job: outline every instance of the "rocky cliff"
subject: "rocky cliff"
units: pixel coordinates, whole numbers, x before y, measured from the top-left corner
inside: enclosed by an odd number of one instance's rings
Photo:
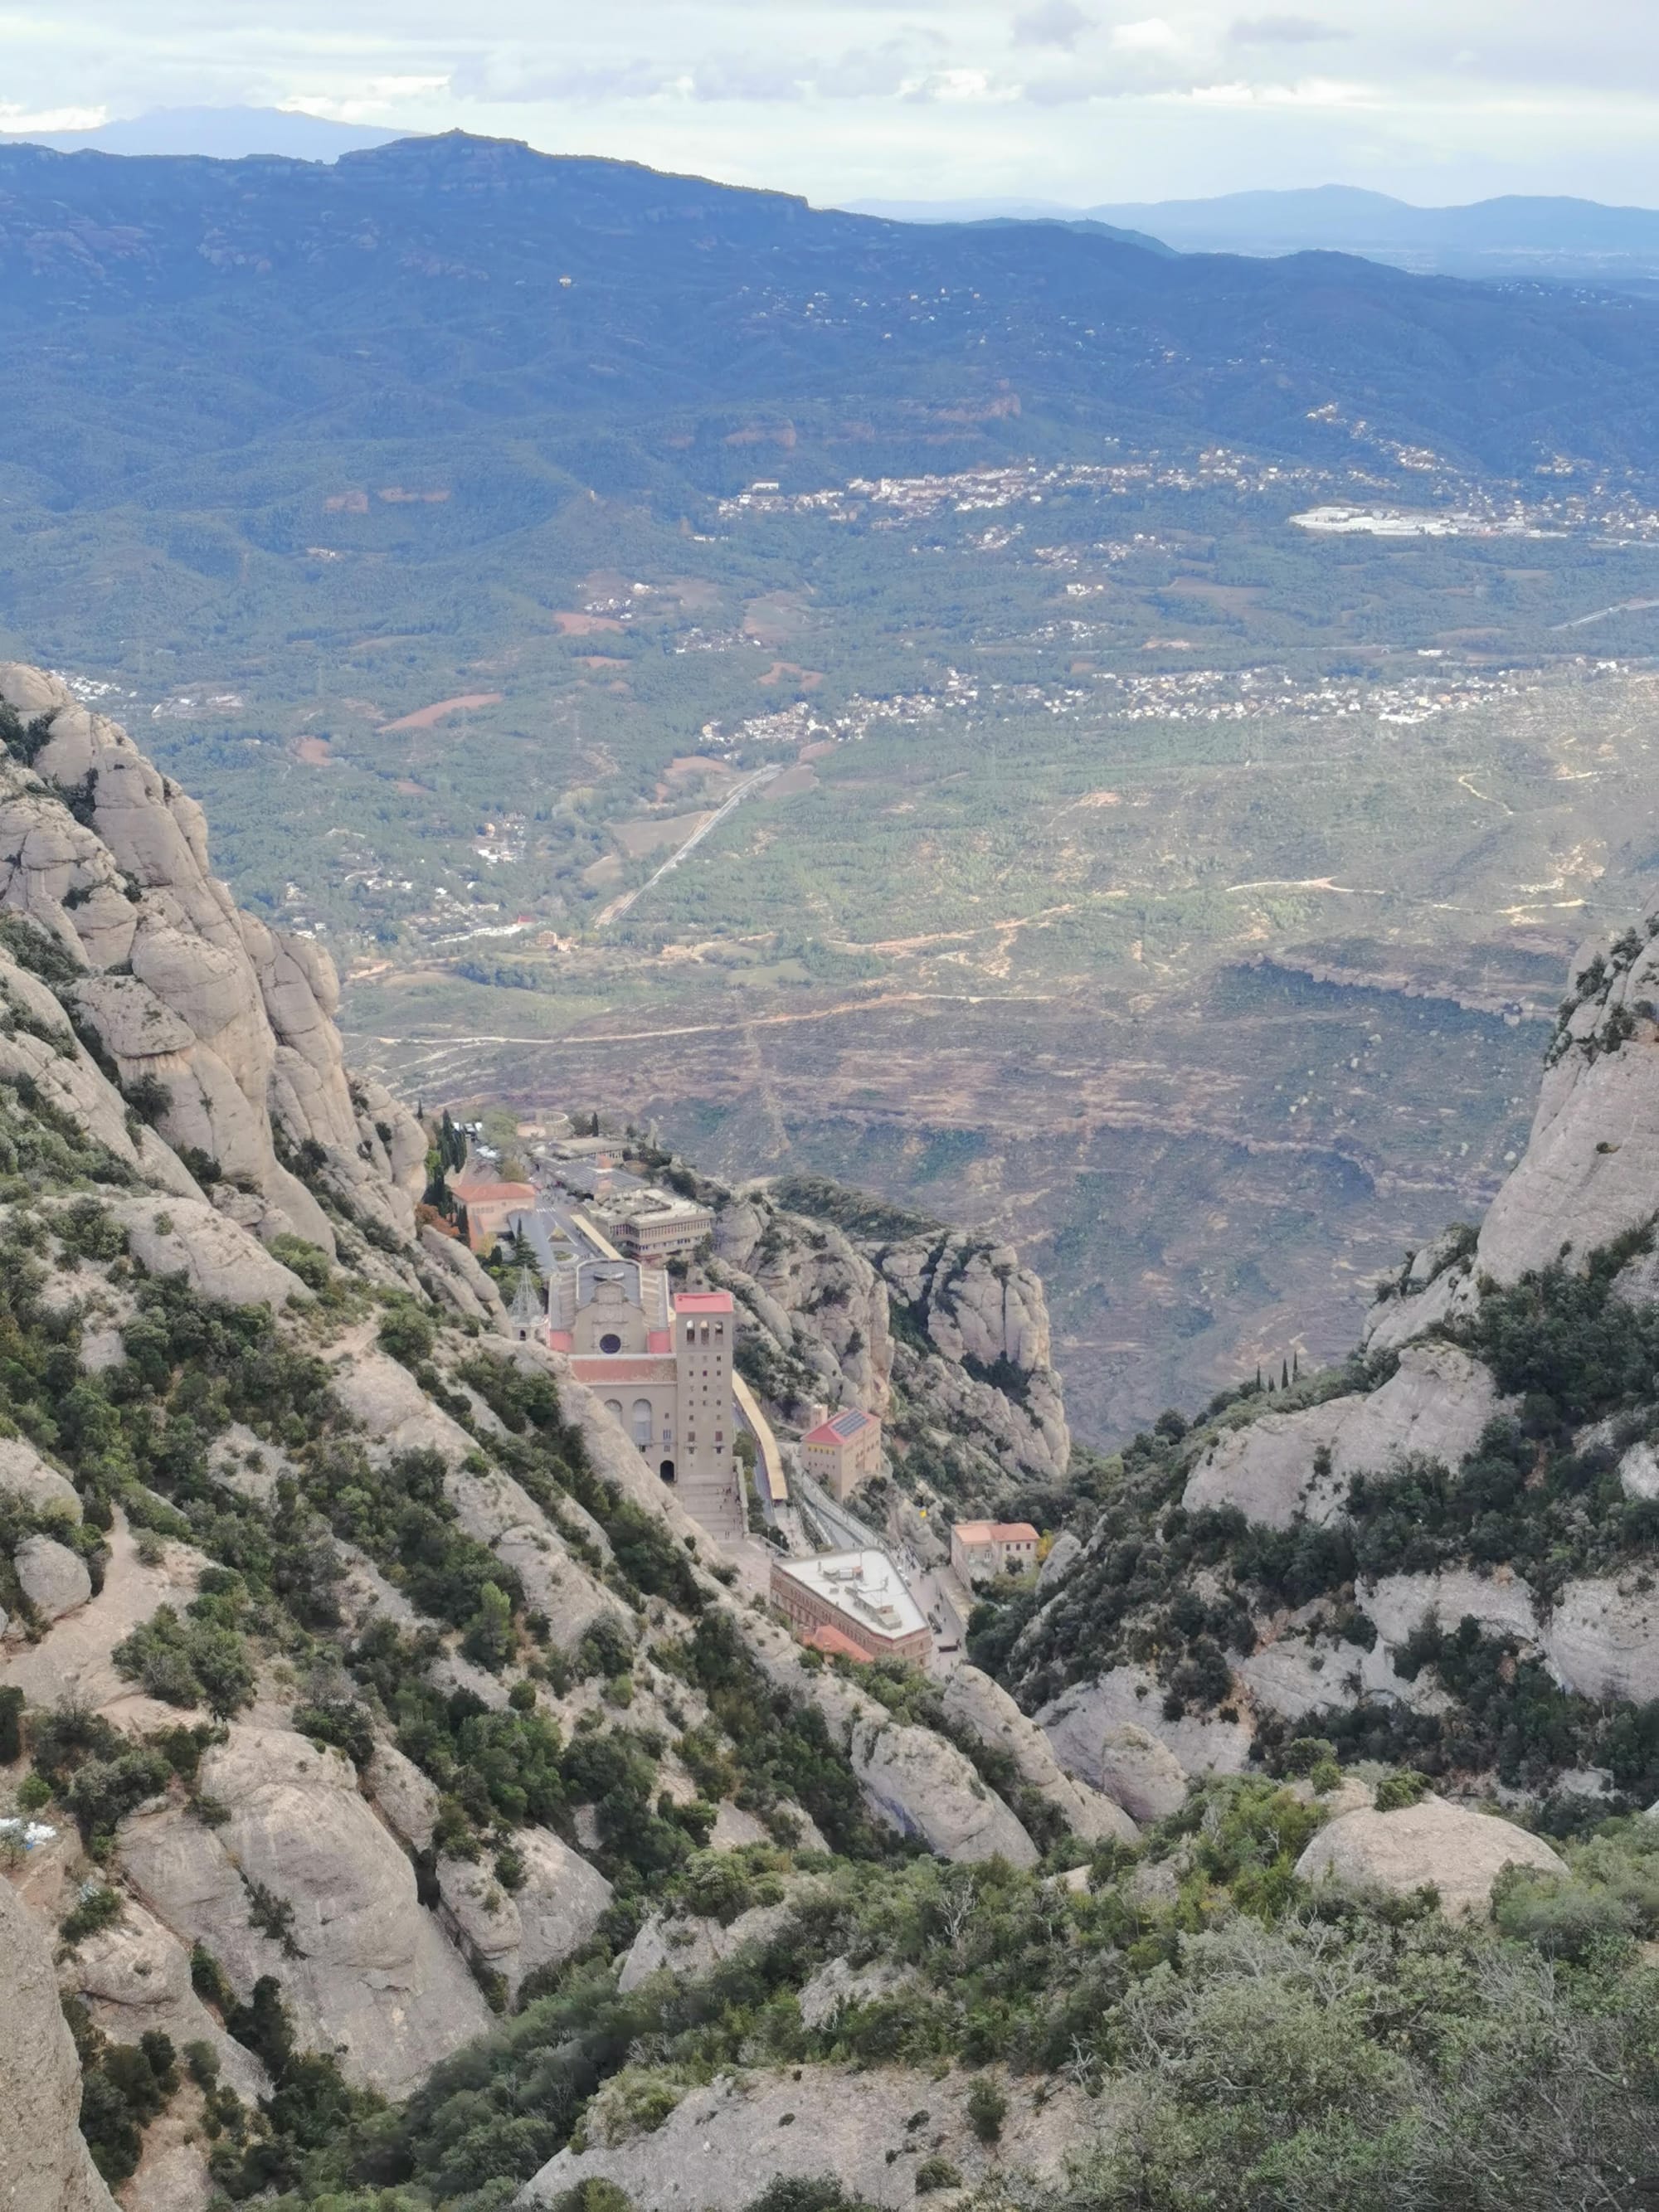
[[[1070,1565],[996,1639],[1003,1665],[1077,1774],[1109,1786],[1122,1729],[1144,1722],[1171,1756],[1194,1771],[1235,1770],[1297,1735],[1416,1759],[1439,1772],[1483,1772],[1510,1785],[1645,1804],[1659,1793],[1659,1768],[1646,1745],[1659,1694],[1658,1531],[1650,1506],[1659,1490],[1659,1267],[1653,1253],[1659,1182],[1659,913],[1606,946],[1581,952],[1548,1056],[1528,1146],[1479,1229],[1451,1228],[1381,1285],[1364,1345],[1346,1370],[1304,1379],[1286,1393],[1226,1393],[1193,1430],[1173,1416],[1124,1455],[1120,1486]]]
[[[779,1404],[799,1413],[814,1397],[858,1404],[884,1418],[898,1477],[908,1488],[923,1483],[958,1505],[991,1507],[1018,1485],[1063,1481],[1072,1449],[1060,1383],[1052,1368],[1049,1322],[1042,1281],[1010,1246],[992,1246],[885,1207],[813,1177],[726,1194],[716,1216],[717,1267],[749,1312],[762,1386]]]
[[[626,1954],[653,1893],[732,1854],[735,1884],[807,1847],[882,1863],[919,1844],[946,1862],[1032,1868],[1054,1834],[1133,1832],[1122,1815],[1059,1773],[1040,1738],[988,1682],[981,1704],[920,1717],[799,1650],[556,1358],[507,1340],[492,1282],[454,1243],[415,1224],[426,1139],[403,1107],[343,1065],[327,955],[244,914],[211,872],[201,813],[116,728],[38,671],[5,666],[0,679],[0,1318],[6,1395],[0,1444],[0,1802],[9,1863],[0,1905],[34,1934],[0,1950],[7,1996],[39,2009],[55,1930],[58,1985],[79,2024],[94,2155],[134,2212],[205,2201],[212,2179],[241,2193],[283,2172],[303,2106],[365,2089],[398,2099],[569,1962]],[[726,1264],[764,1334],[814,1388],[890,1407],[888,1288],[848,1239],[754,1200],[727,1210]],[[108,2202],[73,2132],[74,2069],[54,2025],[15,2086],[46,2204]]]

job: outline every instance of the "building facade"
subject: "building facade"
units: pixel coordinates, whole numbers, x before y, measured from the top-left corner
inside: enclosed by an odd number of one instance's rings
[[[863,1550],[772,1561],[769,1592],[799,1641],[834,1649],[836,1638],[848,1638],[866,1658],[896,1658],[924,1664],[933,1650],[933,1638],[926,1618],[891,1561],[880,1551]]]
[[[1036,1564],[1040,1540],[1038,1531],[1030,1523],[994,1523],[981,1522],[957,1524],[951,1529],[951,1566],[964,1583],[981,1582],[1011,1572],[1022,1573]]]
[[[800,1439],[801,1462],[805,1474],[823,1485],[838,1502],[843,1501],[858,1485],[880,1471],[883,1462],[881,1424],[875,1416],[858,1407],[845,1407],[811,1429]]]
[[[736,1316],[730,1292],[687,1292],[671,1297],[664,1273],[627,1258],[560,1263],[550,1278],[547,1342],[568,1358],[573,1376],[601,1399],[654,1474],[675,1489],[686,1510],[710,1534],[724,1541],[744,1534],[747,1520],[736,1450],[737,1415],[732,1381]]]
[[[641,1203],[624,1206],[612,1199],[601,1210],[619,1248],[629,1256],[649,1263],[690,1254],[714,1232],[713,1210],[676,1195],[665,1195],[652,1190]]]

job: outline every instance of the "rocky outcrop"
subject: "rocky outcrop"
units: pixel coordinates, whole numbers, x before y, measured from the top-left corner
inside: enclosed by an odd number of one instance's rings
[[[667,2118],[648,2133],[560,2153],[538,2172],[518,2201],[528,2207],[556,2203],[587,2180],[609,2180],[639,2212],[726,2212],[752,2199],[778,2178],[834,2174],[853,2199],[882,2208],[915,2208],[917,2170],[928,2158],[945,2155],[970,2185],[995,2173],[1015,2184],[1026,2172],[1054,2180],[1067,2151],[1076,2147],[1087,2128],[1082,2101],[1066,2087],[1053,2086],[1041,2109],[1018,2083],[1011,2085],[1008,2116],[994,2151],[981,2145],[967,2119],[967,2098],[975,2076],[959,2070],[939,2078],[919,2069],[810,2066],[777,2074],[726,2074],[707,2087],[690,2089]]]
[[[513,1845],[520,1863],[518,1885],[505,1888],[495,1869],[483,1862],[440,1859],[437,1872],[444,1911],[469,1954],[486,1971],[501,1976],[510,1998],[515,1996],[526,1976],[541,1967],[561,1963],[589,1941],[611,1898],[611,1886],[596,1869],[545,1829],[526,1828],[519,1832]]]
[[[19,664],[0,664],[0,699],[34,723],[43,738],[29,767],[11,760],[0,766],[0,906],[30,915],[85,973],[64,999],[123,1088],[161,1101],[158,1128],[168,1143],[215,1161],[224,1182],[258,1194],[262,1234],[294,1231],[332,1250],[329,1218],[283,1157],[306,1153],[325,1185],[347,1207],[403,1237],[413,1235],[413,1203],[422,1182],[425,1141],[412,1117],[379,1084],[355,1082],[347,1075],[334,1020],[339,990],[330,957],[313,941],[283,935],[237,908],[227,887],[211,875],[202,810],[146,759],[118,726],[88,710],[58,679]],[[112,1149],[134,1151],[117,1093],[113,1115],[103,1115]]]
[[[796,1361],[818,1379],[824,1396],[884,1416],[890,1402],[892,1352],[887,1297],[876,1269],[838,1228],[787,1213],[760,1194],[748,1193],[732,1199],[718,1210],[714,1238],[720,1278],[747,1308],[754,1326],[783,1358]]]
[[[78,1523],[83,1516],[79,1493],[66,1476],[48,1464],[39,1451],[24,1438],[14,1437],[0,1438],[0,1493],[10,1493],[34,1512]]]
[[[395,2096],[407,2093],[430,2067],[487,2025],[489,2012],[462,1963],[417,1902],[413,1867],[360,1794],[349,1761],[285,1730],[238,1724],[200,1763],[198,1789],[229,1811],[223,1824],[209,1827],[174,1803],[141,1812],[123,1825],[120,1855],[127,1879],[149,1911],[183,1941],[205,1942],[244,2001],[262,1973],[280,1980],[305,2047],[337,2051],[349,2077]]]
[[[200,1198],[132,1199],[116,1201],[110,1209],[126,1228],[130,1251],[149,1273],[163,1276],[181,1275],[202,1297],[210,1302],[235,1304],[267,1304],[275,1308],[309,1302],[310,1294],[293,1272],[276,1260],[251,1232]]]
[[[911,1978],[906,1969],[879,1960],[855,1969],[844,1956],[827,1961],[803,1986],[797,1996],[801,2021],[807,2028],[814,2030],[831,2025],[842,2012],[854,2006],[878,2002],[900,1991]]]
[[[1193,1469],[1182,1498],[1188,1510],[1230,1504],[1265,1526],[1285,1528],[1300,1516],[1317,1525],[1342,1511],[1351,1479],[1360,1473],[1382,1474],[1410,1456],[1435,1460],[1455,1470],[1474,1447],[1488,1422],[1504,1408],[1486,1369],[1452,1345],[1433,1341],[1410,1345],[1401,1352],[1395,1373],[1373,1393],[1344,1395],[1292,1413],[1266,1414],[1220,1437]]]
[[[1133,1795],[1133,1784],[1123,1778],[1125,1748],[1139,1758],[1141,1735],[1152,1737],[1170,1753],[1176,1767],[1188,1774],[1244,1772],[1248,1767],[1254,1731],[1243,1717],[1228,1719],[1188,1711],[1177,1720],[1166,1719],[1162,1713],[1163,1692],[1155,1677],[1137,1665],[1122,1665],[1061,1691],[1035,1715],[1063,1769],[1121,1803],[1136,1819],[1160,1817],[1154,1810],[1137,1814],[1121,1788]],[[1136,1800],[1150,1808],[1155,1801],[1149,1796]]]
[[[1137,1836],[1134,1823],[1114,1793],[1103,1795],[1064,1773],[1042,1730],[1023,1713],[1006,1692],[977,1668],[965,1663],[957,1667],[945,1680],[943,1699],[945,1716],[951,1723],[1012,1758],[1023,1782],[1060,1814],[1072,1832],[1085,1841],[1115,1840],[1132,1844]]]
[[[702,1977],[750,1943],[763,1944],[777,1933],[789,1917],[790,1907],[786,1902],[750,1907],[726,1923],[702,1916],[653,1916],[643,1925],[623,1960],[617,1978],[619,1992],[628,1994],[665,1969],[684,1980]]]
[[[50,1621],[87,1603],[92,1595],[89,1572],[79,1555],[55,1540],[38,1534],[26,1538],[14,1553],[13,1565],[21,1593],[44,1618]]]
[[[988,1246],[953,1232],[939,1239],[915,1240],[888,1247],[879,1254],[879,1266],[891,1297],[903,1306],[915,1330],[937,1349],[945,1364],[942,1375],[931,1371],[918,1395],[925,1404],[948,1382],[953,1386],[940,1401],[941,1413],[983,1425],[1019,1470],[1042,1480],[1063,1475],[1070,1457],[1070,1437],[1059,1386],[1051,1364],[1051,1331],[1042,1283],[1010,1245]]]
[[[81,1998],[96,2026],[117,2043],[134,2043],[151,2031],[167,2034],[178,2050],[194,2041],[209,2043],[219,2060],[221,2078],[249,2102],[270,2092],[270,2082],[259,2061],[227,2033],[191,1988],[189,1953],[175,1935],[130,1898],[115,1923],[79,1941],[64,1960],[59,1970],[60,1986]]]
[[[1137,1723],[1125,1722],[1106,1730],[1096,1759],[1100,1788],[1136,1820],[1152,1822],[1169,1817],[1184,1804],[1189,1786],[1188,1775],[1170,1747]]]
[[[1312,1838],[1296,1865],[1298,1877],[1311,1882],[1328,1880],[1354,1888],[1378,1888],[1405,1895],[1430,1884],[1438,1891],[1443,1910],[1451,1915],[1485,1911],[1498,1878],[1506,1866],[1517,1865],[1565,1875],[1568,1869],[1544,1839],[1498,1818],[1466,1810],[1431,1795],[1415,1806],[1388,1812],[1358,1809],[1334,1820]]]
[[[3,1998],[5,2033],[0,2039],[0,2204],[6,2212],[116,2212],[110,2193],[93,2166],[78,2126],[82,2086],[75,2047],[63,2016],[48,1942],[29,1911],[3,1878],[0,1878],[0,1997]]]

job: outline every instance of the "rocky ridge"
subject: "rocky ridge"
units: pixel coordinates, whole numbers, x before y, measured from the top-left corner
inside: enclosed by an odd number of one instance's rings
[[[1236,1772],[1292,1733],[1429,1754],[1516,1783],[1644,1801],[1655,1794],[1648,1763],[1597,1706],[1643,1713],[1659,1698],[1659,1620],[1654,1607],[1655,1534],[1641,1516],[1655,1492],[1659,1407],[1646,1345],[1659,1328],[1659,909],[1607,947],[1582,951],[1548,1055],[1528,1146],[1478,1230],[1449,1228],[1381,1286],[1364,1346],[1346,1370],[1304,1379],[1286,1393],[1226,1395],[1190,1432],[1176,1416],[1128,1454],[1148,1486],[1142,1507],[1110,1509],[1012,1630],[1005,1675],[1042,1722],[1070,1771],[1122,1794],[1113,1747],[1130,1724],[1152,1733],[1181,1773]],[[1556,1741],[1501,1749],[1485,1667],[1513,1670],[1563,1703]],[[1121,1541],[1135,1526],[1154,1533],[1132,1567]]]
[[[1128,1831],[1125,1817],[1059,1773],[1035,1731],[1000,1699],[956,1716],[957,1741],[898,1718],[842,1672],[809,1665],[784,1631],[733,1597],[718,1554],[556,1358],[506,1340],[495,1290],[470,1255],[415,1221],[426,1138],[402,1106],[343,1066],[327,955],[244,914],[210,872],[201,812],[110,724],[37,670],[0,670],[0,1231],[9,1322],[43,1395],[15,1401],[23,1433],[0,1440],[0,1696],[19,1709],[25,1749],[0,1786],[50,1788],[56,1839],[29,1854],[24,1892],[48,1925],[107,1882],[112,1913],[62,1955],[60,1983],[113,2051],[146,2035],[216,2052],[221,2083],[252,2109],[289,2060],[249,2020],[283,2018],[294,2051],[324,2054],[348,2081],[401,2096],[522,1990],[609,1930],[644,1830],[680,1859],[700,1835],[742,1853],[770,1832],[739,1805],[744,1758],[680,1651],[711,1633],[726,1673],[821,1745],[844,1824],[909,1837],[946,1860],[1035,1867],[1040,1847],[962,1747],[982,1737],[1047,1812],[1094,1834]],[[806,1315],[789,1345],[830,1345],[837,1388],[880,1401],[891,1370],[885,1284],[836,1231],[791,1269],[751,1277],[757,1313]],[[133,2212],[204,2191],[204,2140],[146,2154],[126,2188]],[[554,1826],[461,1747],[495,1729],[520,1761],[559,1759],[568,1781],[538,1780]],[[1000,1358],[1047,1356],[1029,1285],[1006,1308]],[[811,1810],[771,1786],[762,1802],[777,1833],[822,1842]],[[607,1828],[603,1791],[623,1769],[642,1773],[636,1811]],[[992,1346],[966,1294],[953,1304],[959,1340]]]

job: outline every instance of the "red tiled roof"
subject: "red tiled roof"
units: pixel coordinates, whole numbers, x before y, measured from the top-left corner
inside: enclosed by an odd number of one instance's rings
[[[679,1313],[712,1313],[730,1314],[734,1310],[732,1293],[722,1291],[681,1292],[675,1295],[674,1302],[675,1310]]]
[[[994,1523],[977,1522],[957,1525],[952,1532],[968,1544],[1028,1540],[1034,1543],[1038,1540],[1038,1531],[1030,1523]]]
[[[532,1206],[536,1194],[533,1186],[519,1182],[488,1182],[466,1184],[454,1184],[451,1188],[457,1200],[470,1206],[477,1202],[501,1201]]]
[[[849,1441],[868,1427],[879,1425],[873,1416],[862,1409],[854,1407],[843,1409],[820,1424],[803,1437],[803,1443],[823,1446],[833,1445]]]
[[[801,1640],[805,1644],[830,1656],[842,1656],[862,1663],[870,1663],[872,1654],[849,1637],[829,1623],[821,1623],[813,1627]]]

